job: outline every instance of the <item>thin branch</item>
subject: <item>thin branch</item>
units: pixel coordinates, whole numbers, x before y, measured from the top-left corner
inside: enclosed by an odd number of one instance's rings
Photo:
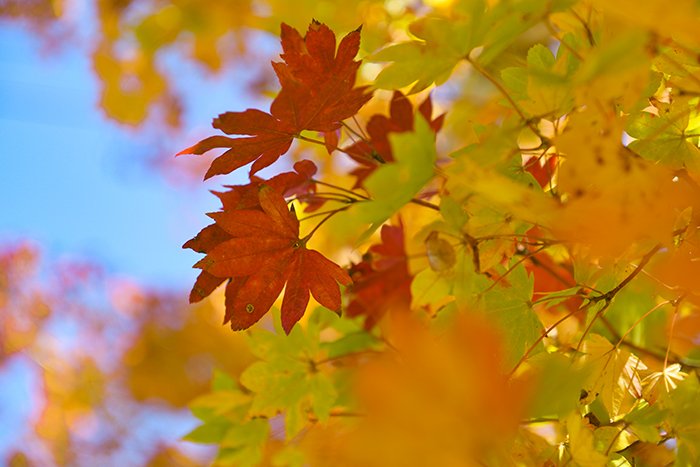
[[[678,70],[688,75],[688,78],[697,83],[695,84],[700,84],[700,78],[693,73],[686,69],[684,65],[673,58],[664,52],[660,54],[662,56]]]
[[[332,417],[346,417],[355,418],[364,417],[365,415],[361,413],[357,412],[352,412],[334,409],[330,411],[329,416]],[[312,423],[316,423],[319,421],[317,417],[310,412],[307,413],[308,421]]]
[[[659,352],[639,346],[631,342],[620,338],[617,332],[605,317],[601,317],[600,320],[606,326],[613,336],[614,339],[619,340],[615,347],[617,348],[621,345],[629,348],[638,354],[643,354],[662,362],[665,358],[665,352]],[[668,361],[672,363],[678,363],[683,367],[696,369],[700,368],[700,364],[695,363],[685,360],[676,354],[670,352]],[[665,302],[659,305],[675,304],[678,299],[672,300],[674,301]],[[653,309],[657,309],[658,306]]]
[[[609,301],[621,290],[633,280],[642,270],[657,252],[661,249],[662,245],[657,243],[649,252],[644,255],[639,263],[633,271],[614,288],[602,295],[594,297],[591,297],[591,301],[596,302],[604,300]]]
[[[584,60],[582,56],[569,44],[561,38],[555,30],[548,17],[544,21],[545,25],[552,36],[579,60],[582,61]]]
[[[532,120],[526,117],[520,106],[516,103],[502,84],[497,80],[486,70],[468,56],[464,59],[473,66],[476,71],[477,71],[497,88],[500,93],[506,98],[516,112],[534,134],[538,136],[543,143],[549,140],[542,135],[538,128],[534,124]]]
[[[680,300],[675,303],[673,315],[669,332],[668,337],[668,342],[663,364],[664,380],[665,386],[668,393],[670,391],[667,377],[665,377],[668,364],[670,351],[677,318],[679,310],[680,304]]]
[[[578,344],[576,349],[579,350],[588,332],[597,318],[601,316],[606,309],[610,306],[612,300],[618,292],[637,276],[651,259],[660,249],[662,245],[657,245],[645,255],[632,273],[631,273],[615,287],[605,294],[589,298],[587,303],[580,308],[569,312],[545,330],[526,351],[508,375],[509,379],[525,361],[538,345],[545,338],[560,324],[570,317],[577,313],[587,309],[596,303],[605,300],[604,306],[598,311],[585,331]]]
[[[480,240],[464,232],[463,237],[472,252],[472,258],[475,271],[477,274],[481,274],[480,256],[479,245]]]
[[[581,23],[584,28],[590,46],[595,48],[596,43],[589,25],[586,20],[584,20],[572,7],[571,11],[572,15]],[[589,10],[590,15],[591,10]]]
[[[612,302],[612,300],[606,300],[603,306],[598,310],[585,329],[576,347],[576,352],[580,351],[581,348],[586,337],[590,331],[597,320],[597,319],[601,317],[606,310],[608,309]],[[590,301],[589,304],[592,305],[599,302],[597,301]],[[594,298],[599,298],[597,297],[591,297]]]
[[[646,254],[644,256],[635,269],[615,287],[609,291],[607,293],[589,298],[591,305],[601,301],[605,302],[604,306],[600,309],[592,319],[584,331],[576,348],[579,352],[585,338],[598,318],[605,312],[610,305],[614,297],[639,274],[652,258],[661,248],[661,244],[657,244]]]
[[[473,237],[480,242],[505,238],[515,238],[530,239],[540,243],[537,244],[533,243],[528,243],[534,245],[551,245],[563,243],[560,240],[551,239],[524,234],[494,234],[478,237]],[[527,242],[521,240],[520,243],[527,244]]]
[[[357,137],[364,142],[370,145],[370,141],[364,136],[366,135],[361,134],[357,131],[344,122],[341,122],[341,125],[348,130],[348,132]],[[361,129],[361,126],[357,123],[358,122],[354,119],[359,128]]]
[[[563,277],[556,271],[546,264],[538,260],[536,257],[532,256],[530,259],[535,266],[542,269],[559,282],[563,285],[567,287],[572,287],[576,284],[572,284]],[[546,245],[541,248],[545,248],[550,245]]]
[[[368,142],[371,138],[365,132],[359,122],[356,115],[352,116],[353,121],[357,126],[361,134],[362,139]]]
[[[433,210],[439,211],[440,209],[438,205],[422,200],[415,198],[414,198],[410,200],[410,202]]]
[[[532,306],[536,305],[550,301],[557,300],[565,300],[570,298],[577,297],[585,298],[584,294],[578,293],[571,293],[573,294],[562,295],[558,295],[554,296],[548,295],[541,298],[530,303]],[[543,293],[551,294],[551,292],[540,292]],[[576,310],[579,311],[581,310]]]

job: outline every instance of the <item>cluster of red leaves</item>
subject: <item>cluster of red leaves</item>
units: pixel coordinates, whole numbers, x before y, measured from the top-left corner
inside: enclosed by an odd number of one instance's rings
[[[282,173],[266,181],[255,177],[255,173],[273,163],[288,150],[294,138],[305,130],[322,132],[329,152],[337,148],[340,122],[354,115],[371,96],[366,86],[355,88],[355,78],[360,62],[353,59],[359,50],[360,29],[344,36],[337,49],[335,35],[327,26],[313,21],[305,37],[283,23],[281,35],[283,61],[272,64],[281,85],[281,91],[272,103],[269,113],[254,109],[225,113],[214,119],[213,126],[227,134],[248,135],[244,137],[211,136],[179,154],[202,154],[214,148],[228,148],[212,164],[205,177],[228,173],[252,162],[250,182],[216,194],[222,200],[223,210],[209,215],[216,221],[183,246],[207,255],[194,266],[202,270],[189,297],[191,302],[200,301],[226,280],[226,320],[236,330],[248,328],[265,314],[286,286],[282,307],[282,324],[287,333],[301,317],[311,295],[329,309],[340,311],[341,301],[338,282],[350,286],[350,276],[318,252],[306,248],[307,237],[299,239],[299,222],[294,212],[287,208],[285,197],[294,196],[309,202],[308,210],[317,209],[324,201],[315,197],[315,165],[308,161],[297,162],[294,172]],[[353,266],[350,271],[355,283],[350,289],[349,316],[365,316],[365,327],[371,328],[393,307],[408,309],[411,300],[410,287],[411,280],[405,252],[403,226],[383,226],[381,233],[382,243],[371,247],[362,262]],[[429,97],[415,110],[407,97],[396,91],[390,103],[389,116],[374,115],[367,124],[368,139],[353,144],[343,150],[361,165],[354,172],[358,188],[379,163],[394,161],[389,134],[413,131],[415,114],[420,113],[436,133],[442,127],[444,115],[432,119],[432,103]]]
[[[214,148],[228,148],[223,154],[214,160],[204,179],[220,174],[227,174],[254,161],[251,170],[251,175],[275,162],[279,157],[287,152],[294,138],[304,130],[324,132],[331,141],[343,120],[354,115],[372,97],[367,87],[354,87],[356,74],[361,62],[353,59],[359,50],[360,30],[352,31],[343,38],[336,53],[336,39],[334,34],[326,25],[313,21],[305,37],[286,24],[282,24],[281,38],[283,62],[272,62],[273,67],[281,85],[281,90],[271,105],[269,113],[254,109],[238,112],[227,112],[214,119],[213,127],[231,135],[247,135],[247,137],[233,138],[218,135],[207,138],[178,154],[202,154]]]
[[[282,306],[282,326],[288,334],[296,322],[303,316],[311,294],[323,306],[339,312],[342,304],[338,282],[348,286],[352,280],[345,271],[316,251],[305,248],[308,238],[299,238],[299,222],[294,211],[288,208],[284,198],[285,193],[302,191],[313,186],[309,179],[315,172],[315,166],[309,160],[295,164],[296,172],[283,173],[267,181],[253,181],[246,185],[232,187],[228,192],[218,194],[223,204],[223,210],[209,215],[216,221],[183,246],[208,255],[194,266],[202,270],[190,295],[190,302],[196,302],[207,296],[228,278],[226,289],[226,314],[224,323],[230,322],[233,330],[247,329],[267,313],[286,285]]]
[[[373,327],[390,309],[409,309],[411,301],[411,294],[410,287],[412,279],[408,267],[407,255],[405,249],[403,224],[396,226],[384,225],[381,230],[381,243],[372,246],[364,256],[361,262],[351,267],[350,274],[353,280],[353,285],[348,289],[350,300],[347,310],[347,316],[364,316],[366,329]]]
[[[414,128],[414,109],[408,98],[399,91],[395,91],[392,97],[389,110],[389,117],[378,114],[371,117],[366,126],[368,139],[356,142],[343,150],[347,154],[361,166],[351,173],[358,178],[354,187],[360,187],[363,182],[376,168],[378,163],[382,163],[394,161],[389,136],[392,133],[412,132]],[[432,102],[429,96],[417,109],[426,120],[436,134],[442,127],[444,120],[444,113],[432,120]]]
[[[306,248],[307,237],[299,239],[299,222],[294,211],[287,208],[285,197],[295,195],[308,201],[310,210],[318,208],[323,201],[314,198],[315,186],[312,180],[317,168],[309,160],[296,163],[294,172],[280,174],[267,181],[256,178],[255,173],[273,163],[290,148],[292,141],[304,130],[323,132],[330,152],[337,143],[337,132],[343,120],[354,115],[372,96],[367,87],[355,87],[355,77],[361,62],[353,60],[359,50],[360,30],[352,31],[342,39],[337,49],[335,34],[325,25],[313,20],[305,37],[285,23],[281,27],[282,62],[272,62],[273,67],[281,85],[281,90],[271,105],[269,113],[254,109],[238,112],[227,112],[214,119],[213,126],[229,135],[247,135],[235,138],[218,135],[203,140],[178,154],[202,154],[214,148],[228,148],[214,161],[204,177],[229,173],[252,162],[250,184],[230,187],[227,192],[217,193],[223,204],[223,210],[209,215],[216,221],[183,246],[208,255],[194,266],[202,270],[190,295],[190,302],[200,301],[227,279],[225,323],[230,322],[234,330],[246,329],[259,320],[269,309],[286,286],[282,307],[282,324],[287,334],[304,313],[310,295],[327,308],[340,312],[341,300],[338,282],[349,286],[351,281],[346,272],[319,253]]]

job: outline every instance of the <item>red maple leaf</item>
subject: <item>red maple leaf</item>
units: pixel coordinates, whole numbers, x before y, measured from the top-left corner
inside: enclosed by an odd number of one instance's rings
[[[273,67],[283,89],[271,105],[271,111],[275,114],[283,115],[301,129],[331,132],[340,127],[340,122],[356,114],[360,107],[369,100],[371,94],[366,86],[354,88],[356,75],[361,62],[353,60],[359,50],[361,27],[343,37],[336,54],[336,41],[334,33],[325,25],[314,20],[304,38],[294,29],[282,23],[282,44],[284,52],[281,56],[285,62],[273,62]]]
[[[317,172],[317,166],[312,162],[305,159],[294,164],[294,171],[281,173],[268,180],[264,180],[257,177],[251,177],[251,182],[245,185],[226,186],[229,190],[222,192],[214,192],[222,202],[222,210],[227,211],[246,209],[263,210],[260,205],[258,191],[263,184],[267,185],[286,196],[297,195],[305,195],[310,202],[307,210],[311,208],[316,209],[322,205],[325,200],[314,200],[313,195],[316,188],[312,180],[313,175]],[[200,253],[206,253],[233,236],[216,224],[211,224],[203,229],[198,235],[184,244],[182,248],[189,248]],[[212,293],[227,278],[214,276],[205,271],[201,271],[189,296],[190,303],[198,302]]]
[[[353,284],[348,290],[350,301],[347,310],[347,316],[365,316],[365,328],[371,328],[391,309],[409,309],[411,301],[411,295],[410,286],[412,279],[409,271],[404,242],[404,235],[403,224],[397,226],[383,225],[381,231],[381,243],[370,247],[362,262],[352,266],[350,270],[350,274],[353,280]]]
[[[549,156],[532,157],[523,164],[524,169],[533,176],[542,188],[545,188],[550,185],[552,177],[556,170],[558,163],[558,155],[547,155]]]
[[[253,108],[242,112],[227,112],[214,119],[213,127],[231,135],[247,135],[247,137],[231,138],[224,136],[211,136],[177,154],[202,154],[214,148],[228,148],[225,152],[214,160],[204,178],[229,173],[252,162],[251,175],[272,164],[288,151],[294,138],[303,130],[313,130],[323,132],[332,132],[341,126],[341,121],[354,115],[372,97],[367,87],[354,88],[355,76],[361,62],[353,60],[359,49],[360,29],[353,31],[344,37],[336,54],[336,39],[334,34],[327,26],[314,21],[303,39],[298,31],[282,23],[283,62],[273,62],[273,67],[283,88],[271,104],[270,114]]]
[[[228,238],[222,241],[216,237],[216,243],[204,241],[202,232],[188,247],[206,248],[207,256],[194,266],[204,270],[197,282],[206,291],[210,282],[229,280],[226,290],[226,322],[230,321],[234,330],[246,329],[259,320],[270,308],[286,285],[282,306],[282,326],[288,334],[294,325],[304,314],[310,295],[327,308],[339,312],[342,303],[338,283],[349,285],[352,281],[345,271],[318,252],[305,248],[309,237],[299,238],[299,223],[294,212],[289,210],[281,193],[268,185],[261,185],[258,192],[259,208],[254,207],[210,214],[216,223],[204,234],[207,238],[217,236],[211,232],[223,231]]]
[[[389,117],[382,115],[375,115],[371,117],[366,126],[366,130],[369,137],[368,141],[359,141],[342,150],[359,163],[360,167],[354,170],[352,174],[357,177],[355,188],[361,186],[363,182],[376,168],[379,163],[394,161],[388,134],[413,131],[414,121],[414,109],[408,98],[399,91],[395,91],[390,104]],[[430,125],[434,132],[438,132],[444,123],[444,113],[434,119],[432,117],[432,102],[429,95],[424,102],[417,109]]]
[[[303,160],[293,164],[294,171],[281,173],[267,180],[254,176],[250,177],[251,182],[245,185],[226,185],[227,191],[223,192],[213,192],[220,198],[224,211],[229,210],[255,208],[260,209],[258,192],[260,186],[264,184],[273,188],[285,197],[296,195],[304,195],[309,198],[316,190],[315,184],[312,180],[318,169],[312,161]]]

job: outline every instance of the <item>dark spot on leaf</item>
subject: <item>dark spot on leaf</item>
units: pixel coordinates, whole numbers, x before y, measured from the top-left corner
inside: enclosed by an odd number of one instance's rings
[[[600,420],[592,413],[589,413],[585,415],[585,417],[591,425],[596,426],[594,427],[599,427],[601,424]]]
[[[250,314],[251,313],[253,313],[255,309],[254,305],[253,305],[249,303],[249,304],[246,305],[246,312]]]

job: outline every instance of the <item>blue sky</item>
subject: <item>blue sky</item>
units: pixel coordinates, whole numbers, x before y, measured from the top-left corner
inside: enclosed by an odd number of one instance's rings
[[[2,139],[0,189],[0,242],[28,239],[35,241],[50,258],[65,256],[86,257],[99,262],[118,275],[125,275],[147,284],[169,288],[188,288],[197,274],[191,267],[198,255],[180,246],[208,222],[203,213],[218,208],[217,200],[206,190],[237,181],[232,178],[214,180],[206,184],[176,187],[148,169],[145,162],[157,151],[174,154],[208,132],[212,117],[225,110],[241,110],[252,104],[237,92],[243,87],[239,78],[242,71],[210,77],[190,63],[177,63],[179,86],[193,91],[185,95],[188,110],[182,135],[169,136],[166,143],[154,144],[155,134],[123,127],[104,117],[98,106],[98,81],[91,68],[88,47],[66,47],[58,53],[42,56],[39,44],[28,31],[14,25],[4,24],[0,32],[0,133]]]
[[[225,184],[240,183],[246,174],[219,178],[206,183],[177,186],[149,168],[148,163],[157,154],[167,154],[171,164],[185,163],[171,156],[211,132],[210,121],[217,113],[268,104],[252,101],[241,93],[249,70],[239,65],[214,78],[195,65],[178,59],[176,55],[165,57],[170,68],[177,70],[177,84],[185,93],[186,111],[182,134],[165,136],[149,130],[136,130],[124,127],[104,117],[99,107],[99,83],[90,63],[91,40],[78,40],[50,54],[41,53],[41,43],[28,31],[15,24],[2,23],[0,30],[0,163],[0,246],[26,240],[38,245],[48,262],[67,257],[91,260],[106,268],[111,274],[161,289],[181,290],[185,298],[198,272],[190,267],[201,256],[180,246],[208,223],[206,212],[218,209],[218,200],[207,191]],[[37,384],[37,373],[17,359],[9,361],[0,374],[0,460],[22,434],[35,402],[26,397]],[[276,52],[278,45],[275,40],[256,38],[266,57]],[[183,433],[183,425],[175,423],[171,429],[175,438]]]

